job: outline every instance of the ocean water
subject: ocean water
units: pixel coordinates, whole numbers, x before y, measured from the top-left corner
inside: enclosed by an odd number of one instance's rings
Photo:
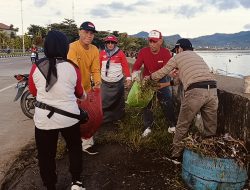
[[[204,59],[212,71],[223,75],[227,75],[230,76],[243,78],[245,76],[250,76],[250,50],[223,50],[219,51],[194,51],[197,53]]]

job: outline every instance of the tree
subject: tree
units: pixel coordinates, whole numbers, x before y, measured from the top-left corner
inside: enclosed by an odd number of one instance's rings
[[[68,37],[69,41],[70,42],[71,42],[75,41],[78,37],[78,30],[77,25],[76,25],[74,20],[70,19],[65,19],[63,22],[58,24],[59,23],[54,23],[49,25],[48,28],[50,30],[57,30],[62,32]]]
[[[6,48],[8,46],[7,42],[9,41],[9,37],[5,32],[1,32],[0,30],[0,48]]]
[[[99,31],[99,32],[95,34],[95,37],[92,43],[100,49],[104,49],[104,38],[109,35],[109,32],[105,31]]]
[[[28,30],[27,37],[26,37],[28,41],[27,44],[25,41],[25,48],[26,46],[26,44],[29,48],[33,45],[32,44],[38,45],[36,46],[41,46],[43,43],[43,37],[45,37],[47,33],[48,29],[44,27],[37,25],[30,25],[30,27],[28,27]]]
[[[10,38],[15,38],[16,36],[16,32],[18,32],[19,28],[14,28],[14,25],[12,24],[11,23],[10,28],[11,31]]]
[[[38,35],[43,37],[46,36],[47,30],[47,28],[39,26],[40,25],[35,25],[31,24],[29,28],[28,26],[28,35],[30,35],[34,37]]]

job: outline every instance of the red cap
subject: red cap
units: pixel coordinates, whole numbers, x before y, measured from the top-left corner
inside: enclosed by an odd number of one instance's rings
[[[110,41],[117,43],[118,43],[118,41],[117,37],[114,36],[114,35],[111,35],[107,36],[104,40],[105,42]]]
[[[152,30],[152,32],[151,30],[148,36],[148,40],[152,40],[157,42],[158,41],[161,39],[162,39],[162,35],[161,32],[160,32],[156,30]]]

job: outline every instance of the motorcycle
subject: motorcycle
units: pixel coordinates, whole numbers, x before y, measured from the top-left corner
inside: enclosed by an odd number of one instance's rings
[[[35,109],[35,107],[36,97],[33,96],[28,89],[25,92],[26,87],[28,87],[28,82],[29,74],[19,74],[14,76],[18,81],[17,86],[16,84],[17,92],[16,96],[14,100],[15,101],[17,101],[21,96],[20,104],[22,111],[27,117],[32,119],[34,115]]]
[[[38,58],[37,57],[37,53],[33,52],[31,54],[31,58],[30,56],[32,64],[36,63],[36,62]]]

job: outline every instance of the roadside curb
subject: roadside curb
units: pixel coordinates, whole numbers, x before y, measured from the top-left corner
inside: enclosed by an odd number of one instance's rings
[[[0,58],[4,58],[15,57],[25,56],[29,56],[31,54],[23,54],[19,55],[0,55]]]

